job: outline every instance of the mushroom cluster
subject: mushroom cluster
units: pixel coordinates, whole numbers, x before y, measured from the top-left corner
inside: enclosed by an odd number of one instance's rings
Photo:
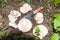
[[[9,16],[8,14],[9,22],[9,26],[12,26],[13,28],[17,28],[21,31],[23,32],[27,32],[31,30],[32,26],[32,22],[28,19],[24,18],[22,18],[18,23],[17,25],[15,22],[17,19],[17,18],[21,16],[21,13],[26,13],[30,11],[32,11],[32,9],[30,5],[26,3],[21,7],[20,8],[20,12],[16,10],[11,10]],[[33,30],[33,35],[38,37],[41,39],[47,35],[48,31],[48,29],[43,25],[38,25],[37,29],[38,27],[37,32],[39,32],[39,35],[37,36],[35,32],[36,32],[35,27]],[[39,13],[41,12],[37,13],[34,17],[35,20],[37,24],[39,24],[43,23],[44,18],[43,17],[43,13]],[[40,30],[41,31],[39,31],[39,30]]]
[[[35,27],[33,30],[33,35],[39,37],[41,39],[45,37],[48,33],[48,28],[47,30],[46,26],[42,25],[37,25],[39,29],[39,30],[37,30],[38,32],[40,30],[39,35],[36,35],[36,30],[35,28],[37,27]],[[38,24],[42,24],[44,20],[43,15],[43,13],[39,13],[41,12],[37,13],[34,17],[34,18],[37,23]]]
[[[17,20],[17,18],[21,16],[21,13],[27,13],[28,11],[31,11],[33,9],[31,7],[29,4],[25,3],[22,7],[20,7],[20,12],[16,10],[11,10],[9,15],[8,15],[8,18],[9,18],[9,26],[12,26],[13,28],[18,28],[20,31],[25,32],[29,31],[32,28],[32,24],[31,21],[27,19],[23,19],[19,21],[19,23],[17,24],[15,22]],[[22,26],[21,28],[20,26]],[[24,28],[24,29],[21,29]],[[20,12],[22,12],[20,13]],[[26,24],[26,23],[28,23]],[[28,9],[29,8],[29,9]],[[22,22],[21,21],[22,21]],[[23,25],[22,24],[23,24]],[[25,25],[24,24],[25,24]],[[29,27],[30,26],[30,27]]]
[[[15,10],[11,10],[9,16],[8,14],[9,22],[9,26],[11,26],[15,28],[17,28],[17,24],[15,22],[20,15],[21,17],[21,13],[20,12]]]

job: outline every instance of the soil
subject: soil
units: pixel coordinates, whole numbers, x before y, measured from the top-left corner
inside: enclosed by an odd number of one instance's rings
[[[24,33],[19,30],[9,26],[8,24],[9,22],[8,15],[9,15],[11,10],[18,10],[19,12],[19,8],[26,2],[23,1],[19,2],[15,0],[8,0],[8,2],[2,4],[2,8],[0,10],[0,16],[1,14],[0,19],[1,20],[3,21],[0,21],[1,24],[2,22],[3,28],[1,28],[7,31],[7,37],[15,35],[24,35],[29,37],[33,37],[32,31],[35,25],[37,25],[36,21],[34,19],[34,15],[28,19],[31,20],[32,24],[33,24],[33,28],[28,32]],[[49,40],[50,36],[53,32],[52,21],[53,16],[55,12],[60,12],[60,7],[58,6],[57,8],[49,2],[46,0],[39,0],[41,1],[37,0],[31,0],[31,4],[30,5],[32,6],[33,10],[40,6],[43,6],[43,10],[40,11],[43,13],[44,17],[44,21],[45,22],[41,23],[47,27],[49,32],[48,31],[48,35],[43,39],[45,40]],[[18,21],[22,19],[26,14],[22,14],[22,16],[18,18],[19,19],[15,22],[18,24]],[[6,40],[6,39],[5,38],[5,40]]]

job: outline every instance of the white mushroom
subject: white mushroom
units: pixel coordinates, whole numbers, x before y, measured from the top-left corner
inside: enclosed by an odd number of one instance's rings
[[[43,14],[39,12],[39,13],[36,14],[34,18],[38,24],[43,23],[44,17],[43,19]]]
[[[39,17],[43,17],[43,13],[39,13],[41,12],[38,13],[34,16]]]
[[[10,22],[15,22],[17,19],[15,16],[9,15],[8,16]]]
[[[36,29],[34,27],[33,31],[33,35],[38,37],[41,39],[45,37],[48,33],[48,29],[43,25],[36,25],[39,27],[40,31],[38,36],[36,34]]]
[[[12,26],[13,28],[17,28],[17,24],[14,22],[9,22],[9,26]]]
[[[23,13],[27,13],[27,12],[32,10],[31,6],[29,4],[25,3],[20,9],[21,12]]]
[[[10,15],[17,17],[21,16],[21,13],[19,11],[13,10],[10,12]]]
[[[21,16],[21,13],[15,10],[12,10],[8,16],[9,20],[9,21],[14,22],[17,20],[17,17]]]
[[[25,7],[28,11],[32,10],[32,8],[29,4],[26,3],[22,6]]]
[[[20,20],[18,24],[18,29],[23,32],[27,32],[31,30],[32,26],[32,24],[30,20],[24,18]]]
[[[27,8],[21,7],[20,10],[22,13],[27,13],[29,11],[25,9]]]

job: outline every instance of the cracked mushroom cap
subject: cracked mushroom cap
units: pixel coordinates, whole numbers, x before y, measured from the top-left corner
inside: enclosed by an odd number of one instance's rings
[[[21,16],[21,13],[20,12],[15,10],[11,10],[10,15],[17,17]]]
[[[14,22],[17,20],[17,17],[21,16],[21,13],[15,10],[12,10],[8,16],[9,20],[9,21]]]
[[[10,22],[15,22],[17,19],[15,16],[9,15],[8,16]]]
[[[30,20],[24,18],[20,20],[18,24],[18,29],[23,32],[27,32],[31,30],[32,26],[32,24]]]
[[[9,22],[9,26],[12,26],[13,28],[17,28],[17,24],[14,22]]]
[[[43,17],[43,13],[39,13],[41,12],[37,13],[34,17],[35,21],[39,24],[43,23],[44,18]]]
[[[20,9],[21,12],[23,13],[27,13],[27,12],[32,10],[31,6],[29,4],[25,3]]]
[[[26,3],[22,6],[28,9],[26,10],[32,10],[32,7],[28,4]]]
[[[48,33],[48,29],[43,25],[38,25],[38,26],[40,30],[39,35],[37,36],[36,33],[35,27],[33,30],[33,35],[35,36],[39,37],[41,39],[45,37]]]

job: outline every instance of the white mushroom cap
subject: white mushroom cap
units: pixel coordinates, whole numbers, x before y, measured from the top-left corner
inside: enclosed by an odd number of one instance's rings
[[[39,12],[40,13],[37,13],[34,17],[34,18],[38,24],[43,23],[44,17],[43,19],[43,14]]]
[[[43,13],[40,13],[40,12],[36,14],[35,17],[41,17],[39,18],[43,17]]]
[[[40,29],[40,35],[37,36],[35,33],[36,31],[34,27],[33,31],[33,35],[39,37],[41,39],[47,35],[48,33],[48,29],[43,25],[38,25],[38,26]]]
[[[18,29],[23,32],[27,32],[31,30],[32,26],[32,24],[30,20],[24,18],[20,20],[18,24]]]
[[[20,10],[22,13],[27,13],[29,11],[25,9],[27,8],[21,7]]]
[[[17,28],[17,24],[14,22],[9,22],[9,26],[12,26],[13,28]]]
[[[21,13],[19,11],[13,10],[10,12],[10,15],[17,17],[21,16]]]
[[[35,19],[38,24],[43,23],[44,18],[37,18]]]
[[[28,10],[30,10],[28,11],[32,10],[32,7],[28,4],[26,3],[22,6],[24,7]]]
[[[15,16],[9,15],[8,16],[10,22],[15,22],[17,19]]]
[[[12,10],[8,16],[9,20],[9,21],[14,22],[17,20],[17,17],[21,16],[21,13],[15,10]]]
[[[32,10],[31,6],[29,4],[25,3],[20,9],[21,12],[23,13],[27,13],[27,12]]]

